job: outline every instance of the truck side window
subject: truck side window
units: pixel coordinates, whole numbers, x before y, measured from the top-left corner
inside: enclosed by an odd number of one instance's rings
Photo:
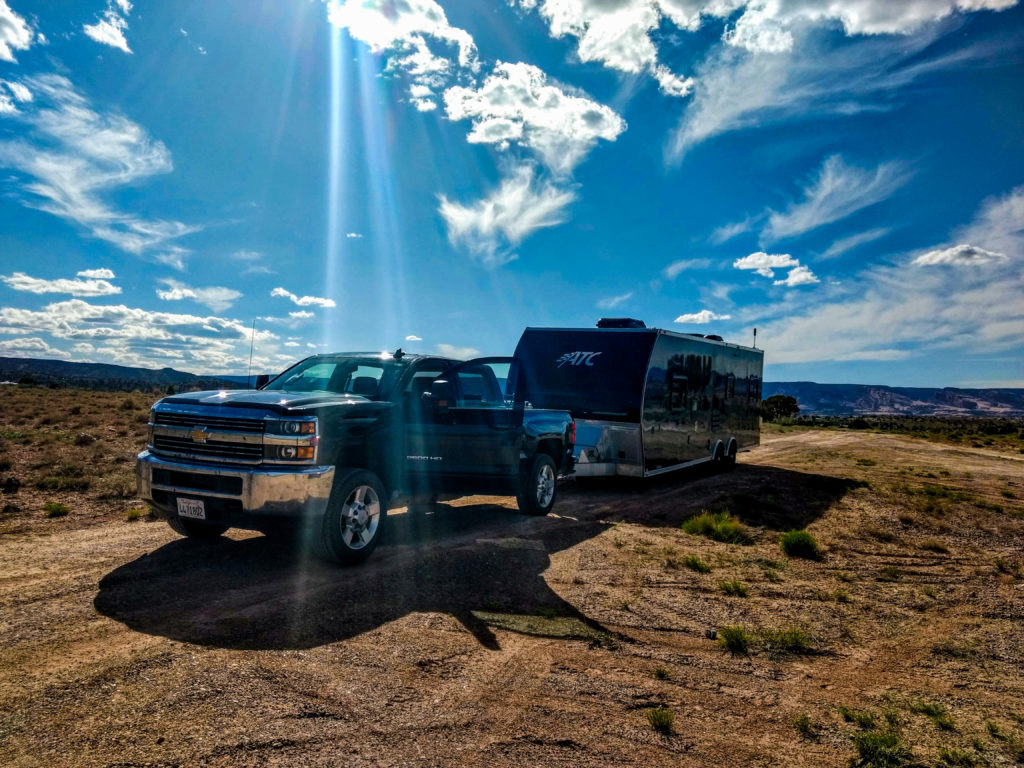
[[[686,405],[688,378],[683,374],[677,371],[670,370],[667,375],[666,400],[666,406],[668,411],[675,411],[685,409]]]
[[[503,407],[505,403],[504,385],[507,380],[507,365],[483,364],[476,366],[462,368],[452,377],[456,393],[455,407]],[[495,370],[501,368],[506,370]]]

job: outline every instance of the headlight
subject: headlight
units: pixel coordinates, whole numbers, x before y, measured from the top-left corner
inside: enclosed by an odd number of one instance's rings
[[[290,435],[315,434],[316,430],[316,421],[289,421],[282,424],[282,430],[284,434]]]

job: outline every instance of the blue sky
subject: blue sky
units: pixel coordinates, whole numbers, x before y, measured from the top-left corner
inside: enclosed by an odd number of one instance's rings
[[[1024,386],[1024,7],[1013,0],[834,0],[571,0],[335,2],[300,0],[202,2],[0,0],[0,355],[61,358],[216,373],[245,371],[255,320],[254,369],[274,371],[311,352],[402,348],[457,355],[509,354],[526,325],[589,326],[600,316],[633,315],[656,327],[720,335],[766,349],[766,378],[924,386]]]

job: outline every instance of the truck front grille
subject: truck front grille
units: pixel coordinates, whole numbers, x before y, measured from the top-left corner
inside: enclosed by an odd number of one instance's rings
[[[228,431],[252,433],[263,433],[265,429],[263,419],[227,417],[211,415],[156,411],[154,417],[154,424],[182,427],[204,427],[221,431]]]
[[[188,437],[180,437],[158,434],[154,435],[152,448],[156,454],[172,454],[176,456],[207,458],[227,462],[250,463],[255,464],[261,462],[263,457],[263,447],[261,443],[241,443],[212,440],[200,443],[194,441]]]

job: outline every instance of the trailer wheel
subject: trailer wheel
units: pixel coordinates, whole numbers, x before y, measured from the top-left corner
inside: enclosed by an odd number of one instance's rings
[[[547,454],[539,453],[534,458],[529,471],[522,476],[517,500],[519,509],[526,514],[540,516],[547,515],[554,503],[556,495],[557,477],[554,460]]]
[[[177,533],[182,536],[195,540],[211,540],[219,537],[228,530],[228,526],[210,525],[196,521],[179,518],[175,513],[167,517],[168,525]]]
[[[724,465],[727,470],[731,470],[736,467],[737,455],[737,443],[734,439],[730,439],[726,452],[724,461]]]
[[[314,550],[319,557],[343,564],[353,564],[361,562],[368,558],[380,541],[387,516],[386,492],[382,483],[376,475],[366,470],[351,470],[346,473],[342,471],[336,478],[323,520],[320,535],[314,538]]]
[[[722,466],[725,460],[725,452],[724,447],[721,441],[717,441],[714,446],[712,457],[713,463],[717,466]]]

